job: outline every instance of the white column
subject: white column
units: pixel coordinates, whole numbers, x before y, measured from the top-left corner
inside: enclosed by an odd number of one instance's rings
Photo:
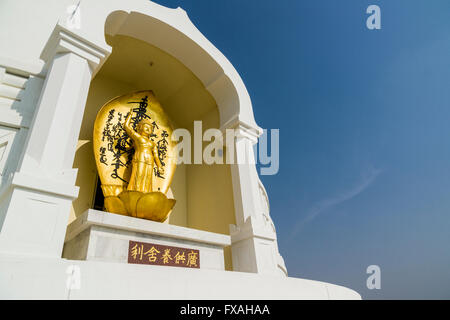
[[[36,109],[31,127],[17,172],[13,176],[8,187],[0,197],[0,253],[29,254],[61,258],[61,256],[71,203],[78,196],[78,187],[75,186],[76,170],[72,168],[75,152],[91,78],[95,70],[108,54],[108,48],[100,48],[57,24],[41,56],[50,67]]]
[[[276,240],[276,235],[270,223],[264,216],[262,202],[263,200],[259,185],[259,178],[256,170],[253,146],[257,141],[260,131],[249,127],[240,123],[234,126],[234,148],[227,148],[227,152],[234,153],[234,158],[235,162],[231,166],[234,199],[236,220],[236,225],[230,225],[230,234],[232,242],[232,259],[234,271],[249,272],[264,274],[281,274],[277,262],[277,258],[278,250]]]
[[[234,160],[232,167],[233,191],[234,193],[236,221],[238,225],[242,225],[251,217],[256,219],[261,208],[260,203],[260,197],[258,193],[257,184],[258,178],[255,165],[255,159],[253,150],[253,146],[257,141],[257,133],[240,127],[234,128],[234,150],[230,149],[229,152],[234,152],[233,156]]]
[[[73,53],[57,53],[54,58],[52,65],[49,71],[33,122],[33,130],[29,137],[19,171],[25,173],[43,176],[69,184],[73,178],[72,169],[73,160],[81,122],[92,73],[87,60]]]

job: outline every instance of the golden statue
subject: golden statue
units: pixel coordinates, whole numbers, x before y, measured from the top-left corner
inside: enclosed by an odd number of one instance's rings
[[[130,112],[126,118],[124,125],[125,130],[132,140],[135,150],[132,162],[132,171],[127,190],[132,191],[137,191],[147,193],[152,191],[152,177],[154,162],[156,162],[161,174],[164,174],[164,169],[159,159],[159,153],[155,143],[150,138],[153,133],[153,126],[148,120],[144,119],[137,125],[137,131],[134,130],[130,124],[132,113]]]
[[[151,90],[132,93],[115,98],[104,105],[98,113],[94,126],[93,140],[94,152],[102,190],[105,197],[105,208],[109,212],[162,222],[166,220],[175,203],[175,199],[168,199],[166,195],[170,186],[176,166],[175,144],[169,138],[174,130],[170,122]]]

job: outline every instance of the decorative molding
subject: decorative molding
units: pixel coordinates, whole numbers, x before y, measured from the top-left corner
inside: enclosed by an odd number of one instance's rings
[[[87,60],[91,68],[95,70],[104,62],[111,52],[111,50],[107,50],[89,41],[57,23],[49,39],[42,52],[40,57],[47,63],[47,69],[49,62],[50,64],[55,55],[63,53],[73,53]]]
[[[0,67],[0,124],[15,128],[29,128],[34,111],[34,110],[42,88],[43,80],[40,76],[34,76],[23,72],[14,74],[13,69],[6,67]]]
[[[32,75],[38,77],[45,77],[45,73],[43,70],[44,64],[42,60],[36,59],[36,61],[30,62],[16,60],[16,59],[10,57],[0,56],[0,68],[4,68],[7,72],[18,75],[24,77],[28,77]]]
[[[254,222],[255,221],[250,216],[243,225],[239,226],[234,225],[230,225],[230,234],[232,243],[234,244],[240,241],[245,240],[251,238],[258,238],[272,241],[276,240],[276,235],[269,229],[264,226]]]
[[[253,143],[257,143],[259,137],[264,131],[258,126],[253,126],[239,119],[239,116],[235,116],[235,117],[225,123],[220,129],[225,136],[226,129],[232,129],[238,131],[234,134],[239,138],[246,138],[250,139]]]
[[[22,172],[17,172],[12,176],[11,185],[13,187],[22,187],[20,188],[35,190],[39,192],[43,192],[64,197],[74,200],[78,197],[79,187],[47,179],[29,175]]]

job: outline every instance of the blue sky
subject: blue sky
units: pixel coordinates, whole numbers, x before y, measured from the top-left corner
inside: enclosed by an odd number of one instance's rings
[[[280,169],[277,175],[261,177],[269,195],[272,217],[276,225],[280,250],[285,260],[290,276],[331,282],[355,289],[366,299],[450,299],[450,4],[448,0],[415,1],[315,0],[188,0],[182,1],[158,0],[157,3],[173,8],[182,7],[197,27],[233,64],[244,80],[252,100],[256,121],[262,128],[280,128]],[[366,25],[366,9],[371,3],[381,7],[381,30],[367,30]],[[373,263],[381,267],[381,290],[368,290],[366,286],[366,268]]]

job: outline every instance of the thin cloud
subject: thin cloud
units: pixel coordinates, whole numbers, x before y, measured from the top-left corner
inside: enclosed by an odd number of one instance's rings
[[[378,176],[383,170],[371,167],[363,176],[361,180],[357,184],[351,188],[344,191],[338,194],[328,198],[320,201],[308,211],[305,217],[297,222],[294,227],[291,237],[297,236],[297,234],[305,224],[311,221],[319,215],[336,206],[340,204],[353,198],[362,192],[373,183]]]

